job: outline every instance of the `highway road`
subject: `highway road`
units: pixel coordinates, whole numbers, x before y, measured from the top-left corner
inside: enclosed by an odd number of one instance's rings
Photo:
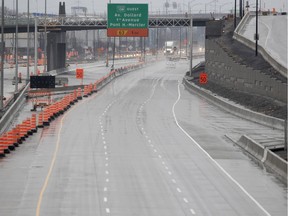
[[[259,16],[258,28],[259,38],[259,45],[263,47],[274,59],[282,65],[287,68],[287,19],[288,21],[287,15],[279,15],[275,16],[272,15],[268,16]],[[256,17],[252,17],[247,23],[240,33],[245,37],[254,42],[254,36],[256,29]]]
[[[283,216],[287,214],[287,187],[280,182],[270,173],[260,167],[237,147],[225,138],[226,134],[235,137],[248,133],[254,133],[281,136],[280,132],[235,117],[215,107],[202,98],[186,91],[181,83],[183,76],[189,65],[187,61],[181,61],[176,68],[165,68],[165,62],[159,62],[153,65],[117,78],[97,93],[79,102],[63,115],[52,122],[50,126],[40,130],[13,153],[0,160],[0,215],[11,216],[90,215],[144,216],[225,215],[229,216],[238,215],[246,216],[265,215],[276,215]]]

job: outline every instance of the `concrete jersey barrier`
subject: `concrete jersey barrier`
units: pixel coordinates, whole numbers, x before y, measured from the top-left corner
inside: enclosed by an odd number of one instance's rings
[[[182,80],[184,81],[184,85],[190,90],[192,90],[199,94],[200,96],[204,97],[221,108],[237,116],[245,119],[251,121],[267,126],[274,129],[284,130],[285,126],[285,121],[281,119],[269,116],[249,110],[239,106],[229,103],[223,99],[219,97],[215,97],[211,92],[205,89],[203,89],[194,84],[190,82],[185,78]]]

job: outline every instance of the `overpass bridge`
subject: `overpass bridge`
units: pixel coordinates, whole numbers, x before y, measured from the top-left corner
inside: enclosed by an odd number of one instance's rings
[[[66,31],[96,30],[103,30],[107,29],[107,20],[98,16],[74,16],[61,15],[57,16],[33,17],[29,20],[29,32],[44,32],[46,27],[47,34],[47,61],[48,71],[65,67],[66,63]],[[193,20],[193,26],[206,26],[206,22],[217,19],[220,19],[227,14],[189,14],[191,15],[185,14],[154,15],[149,15],[149,28],[158,28],[191,27],[191,20]],[[15,33],[16,29],[16,17],[6,17],[4,27],[4,33]],[[28,32],[28,17],[22,16],[18,20],[18,32],[23,33]]]
[[[90,30],[107,29],[107,19],[101,18],[98,16],[65,16],[61,16],[45,17],[34,17],[30,18],[29,25],[29,32],[35,32],[36,28],[38,32],[44,31],[45,25],[48,32],[59,31],[71,31]],[[149,16],[149,28],[181,27],[190,27],[191,23],[191,15],[185,14],[170,14],[168,15],[153,15]],[[228,14],[192,14],[193,20],[193,26],[206,26],[206,22],[215,19],[219,19]],[[16,17],[5,17],[4,32],[7,33],[16,33]],[[24,16],[18,17],[18,32],[27,32],[28,18]],[[34,27],[36,24],[37,28]]]

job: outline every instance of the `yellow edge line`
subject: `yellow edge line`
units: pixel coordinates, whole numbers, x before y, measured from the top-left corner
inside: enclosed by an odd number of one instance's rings
[[[36,216],[40,216],[40,212],[43,196],[43,195],[45,192],[48,185],[49,180],[54,167],[54,166],[57,156],[60,145],[60,138],[63,125],[63,122],[69,112],[71,111],[76,107],[84,102],[83,100],[82,103],[78,103],[68,112],[64,114],[64,115],[61,120],[60,124],[60,128],[58,132],[57,141],[57,143],[54,151],[53,156],[48,173],[45,180],[44,184],[39,195],[37,205],[36,212]],[[95,97],[91,96],[88,100],[85,100],[85,102],[87,102]]]
[[[56,145],[53,156],[48,173],[45,180],[44,184],[42,188],[38,199],[36,212],[36,216],[40,216],[40,210],[42,202],[43,195],[46,190],[51,174],[54,167],[54,166],[58,152],[60,144],[60,136],[63,124],[63,120],[65,119],[66,115],[61,119],[61,123],[60,128],[58,132],[57,144]]]

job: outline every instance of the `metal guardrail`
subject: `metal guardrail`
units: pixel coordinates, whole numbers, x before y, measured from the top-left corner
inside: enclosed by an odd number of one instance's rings
[[[17,98],[16,100],[9,108],[5,113],[0,120],[0,134],[2,134],[7,128],[12,121],[15,115],[21,107],[26,97],[26,92],[28,91],[30,84],[29,82]]]

